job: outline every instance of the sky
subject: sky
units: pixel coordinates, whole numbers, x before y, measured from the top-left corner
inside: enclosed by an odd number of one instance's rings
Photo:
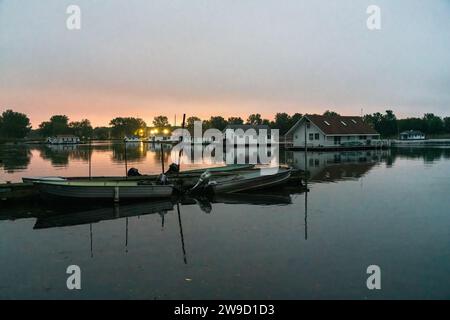
[[[96,126],[107,125],[112,118],[119,116],[142,117],[148,124],[156,115],[166,115],[173,124],[175,115],[180,119],[182,114],[207,118],[213,115],[246,117],[253,112],[271,120],[276,112],[322,113],[326,110],[333,110],[345,115],[357,115],[392,109],[399,117],[418,116],[431,112],[443,116],[450,116],[450,0],[444,0],[341,0],[337,1],[323,0],[127,0],[0,0],[0,112],[9,108],[29,115],[34,127],[54,114],[66,114],[74,121],[87,118]],[[67,7],[73,3],[81,8],[81,30],[66,29]],[[381,30],[368,30],[366,23],[368,16],[366,10],[369,5],[377,5],[381,10]]]

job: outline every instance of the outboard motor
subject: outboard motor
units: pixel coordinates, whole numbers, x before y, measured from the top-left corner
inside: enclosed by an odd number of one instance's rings
[[[208,171],[210,170],[206,170],[200,177],[198,181],[190,190],[190,192],[196,192],[203,189],[204,188],[208,185],[211,175],[212,174]]]
[[[158,178],[158,183],[162,185],[166,185],[168,183],[168,179],[166,175],[164,174],[160,174]]]
[[[134,168],[130,168],[128,171],[127,175],[130,177],[141,176],[141,175],[138,170],[139,169]]]

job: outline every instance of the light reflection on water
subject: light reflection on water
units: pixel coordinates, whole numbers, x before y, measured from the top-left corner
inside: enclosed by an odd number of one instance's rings
[[[156,299],[235,298],[287,299],[308,298],[449,298],[450,242],[449,192],[450,188],[450,148],[418,149],[375,151],[309,153],[306,163],[311,175],[308,193],[304,193],[296,184],[260,193],[222,196],[211,199],[177,199],[110,206],[99,205],[81,206],[41,202],[2,206],[0,212],[0,298],[147,298]],[[89,147],[85,146],[66,148],[29,147],[25,148],[2,146],[0,150],[2,179],[17,181],[24,175],[86,175],[88,171]],[[91,148],[93,175],[120,175],[125,173],[123,145],[99,144]],[[146,173],[161,171],[160,151],[140,146],[126,150],[129,167],[134,166]],[[70,292],[65,287],[65,269],[70,263],[82,267],[82,291]],[[382,272],[382,290],[377,293],[366,289],[366,267],[372,264],[380,265]],[[305,153],[282,151],[280,155],[283,162],[301,169],[305,168]],[[165,151],[165,161],[169,163],[170,149]]]

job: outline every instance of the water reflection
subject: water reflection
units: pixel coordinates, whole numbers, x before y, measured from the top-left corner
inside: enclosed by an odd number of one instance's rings
[[[291,167],[308,171],[309,175],[310,182],[330,182],[342,180],[348,180],[357,179],[365,175],[376,165],[382,162],[386,162],[390,157],[390,150],[369,150],[365,151],[328,152],[308,152],[305,156],[305,152],[286,152],[286,161]]]
[[[105,169],[126,163],[149,163],[152,170],[159,173],[161,166],[161,158],[165,163],[178,162],[178,151],[168,144],[140,143],[105,143],[93,142],[91,146],[87,144],[83,145],[0,145],[0,170],[8,174],[27,171],[24,175],[43,175],[32,166],[41,159],[49,162],[53,168],[65,168],[71,171],[72,163],[83,162],[87,163],[90,158],[94,159],[93,165],[100,165]],[[450,148],[440,147],[442,148],[395,148],[388,150],[379,150],[336,152],[308,152],[305,164],[304,152],[294,152],[281,149],[279,153],[279,162],[288,164],[300,169],[309,168],[315,180],[323,179],[330,180],[362,176],[378,162],[383,162],[389,167],[394,165],[397,160],[406,159],[422,159],[427,164],[433,164],[442,159],[450,159]],[[205,146],[193,146],[190,153],[183,152],[181,156],[181,162],[185,167],[190,167],[195,154],[201,155],[197,164],[210,165],[221,165],[225,163],[226,156],[223,152],[218,158],[216,153],[210,153]],[[246,148],[235,148],[232,156],[235,160],[239,159],[247,162],[256,159],[261,162],[257,150]],[[323,171],[324,167],[330,167],[336,165],[341,165],[340,173],[331,168],[327,172]],[[20,176],[13,179],[20,180]]]
[[[0,169],[2,169],[6,172],[11,173],[17,170],[25,170],[29,166],[31,159],[32,155],[30,149],[26,147],[10,146],[4,146],[0,145]]]
[[[81,160],[82,161],[87,162],[91,156],[94,150],[88,148],[82,147],[75,145],[47,145],[43,146],[35,147],[35,149],[39,151],[39,154],[42,159],[50,161],[54,167],[68,166],[71,161]]]
[[[129,218],[158,214],[161,219],[161,229],[164,230],[165,215],[176,212],[178,223],[183,263],[188,264],[186,245],[183,230],[183,209],[190,206],[198,207],[204,214],[213,214],[215,206],[219,204],[261,206],[288,206],[292,204],[292,196],[301,194],[305,191],[297,181],[294,181],[287,186],[280,189],[254,193],[227,194],[196,198],[186,197],[144,202],[119,204],[108,206],[97,204],[73,206],[68,207],[63,203],[54,202],[50,203],[38,199],[30,203],[22,203],[10,205],[0,212],[0,220],[12,220],[36,218],[33,229],[38,230],[54,228],[67,228],[78,226],[89,225],[90,249],[90,257],[94,256],[94,246],[95,224],[104,221],[123,219],[125,226],[124,230],[125,238],[124,249],[128,253],[129,225]]]

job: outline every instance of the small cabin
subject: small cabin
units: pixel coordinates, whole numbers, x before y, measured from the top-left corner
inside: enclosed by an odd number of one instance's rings
[[[401,133],[400,134],[400,140],[425,140],[425,134],[420,131],[416,130],[409,130]]]
[[[59,136],[52,137],[48,137],[46,141],[49,144],[76,144],[80,143],[80,138],[76,136],[72,135],[57,135]]]

